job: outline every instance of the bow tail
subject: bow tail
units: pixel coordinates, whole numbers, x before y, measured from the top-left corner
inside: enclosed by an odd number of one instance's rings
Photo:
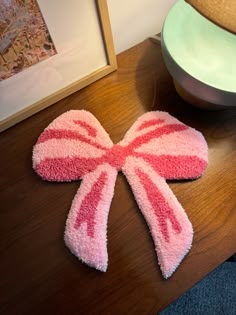
[[[140,209],[146,220],[149,226],[155,246],[161,270],[164,277],[167,278],[171,276],[191,247],[193,234],[192,226],[184,210],[180,204],[164,179],[157,174],[153,168],[142,159],[134,157],[128,157],[122,170],[127,178],[132,188],[135,197]]]
[[[94,171],[87,174],[83,177],[82,182],[78,191],[74,198],[67,220],[64,239],[66,244],[73,254],[90,266],[102,271],[106,271],[108,262],[107,245],[107,227],[108,215],[111,202],[113,196],[115,183],[117,175],[117,170],[106,163],[97,167]]]

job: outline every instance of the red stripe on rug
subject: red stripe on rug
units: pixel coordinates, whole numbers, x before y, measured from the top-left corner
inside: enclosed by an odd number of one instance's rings
[[[75,229],[77,229],[81,226],[82,222],[87,224],[87,235],[92,238],[94,237],[94,228],[96,223],[95,220],[96,213],[98,204],[101,201],[102,191],[106,183],[107,178],[107,174],[103,171],[97,180],[93,185],[90,191],[85,197],[82,201],[79,209],[78,212],[74,226]]]
[[[135,152],[133,155],[136,157],[142,158],[153,167],[158,174],[162,177],[166,179],[193,179],[201,176],[203,172],[207,166],[207,162],[204,160],[196,156],[178,155],[179,156],[165,155],[161,155],[157,156],[145,153]]]
[[[167,221],[168,219],[171,223],[172,227],[175,232],[179,234],[182,230],[181,226],[176,217],[173,211],[170,207],[165,199],[159,190],[153,182],[149,177],[149,176],[139,169],[136,169],[135,171],[139,178],[141,183],[143,186],[146,192],[149,201],[151,205],[158,222],[162,235],[163,235],[166,242],[169,242],[169,234],[168,230]]]
[[[139,126],[137,130],[139,131],[152,126],[165,122],[164,121],[163,119],[151,119],[153,120],[149,120],[144,122]]]
[[[170,134],[174,132],[179,132],[187,129],[190,128],[186,126],[181,124],[170,124],[162,127],[157,128],[148,132],[147,133],[140,136],[136,136],[138,137],[135,139],[128,145],[132,150],[140,146],[145,143],[148,143],[150,140],[161,137],[161,136]]]
[[[96,137],[97,133],[97,130],[95,128],[88,124],[84,121],[78,120],[74,120],[74,123],[77,124],[78,124],[85,129],[86,129],[86,132],[87,130],[89,136]]]
[[[46,129],[40,136],[36,144],[39,144],[47,141],[51,139],[72,139],[81,141],[91,145],[97,148],[102,150],[106,150],[107,148],[101,145],[100,144],[89,139],[75,131],[70,130],[58,129]]]
[[[36,165],[35,170],[43,179],[51,181],[68,181],[77,180],[81,178],[86,174],[96,169],[97,165],[101,162],[101,158],[91,158],[68,157],[64,158],[47,158],[42,161]]]

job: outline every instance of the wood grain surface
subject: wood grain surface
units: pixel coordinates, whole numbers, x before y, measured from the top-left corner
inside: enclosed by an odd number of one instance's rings
[[[104,78],[7,130],[0,135],[0,160],[1,164],[0,187],[0,254],[0,314],[146,314],[156,314],[219,265],[236,251],[236,109],[213,112],[206,112],[192,107],[180,99],[175,90],[171,79],[166,69],[161,55],[160,46],[147,40],[118,56],[118,70]],[[119,141],[134,122],[142,114],[151,110],[164,110],[203,133],[209,145],[209,165],[203,177],[195,181],[169,182],[170,186],[185,209],[193,225],[195,231],[192,249],[172,277],[166,281],[162,278],[158,265],[151,236],[124,176],[119,173],[109,216],[108,229],[108,243],[109,265],[107,273],[102,273],[86,266],[76,259],[64,245],[63,237],[65,221],[73,198],[79,186],[80,182],[64,183],[45,182],[35,174],[32,168],[32,148],[41,132],[56,117],[69,109],[86,109],[96,116],[115,142]]]

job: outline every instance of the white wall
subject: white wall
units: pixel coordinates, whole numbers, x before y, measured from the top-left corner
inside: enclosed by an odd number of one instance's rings
[[[111,24],[116,54],[117,54],[139,43],[148,37],[156,34],[160,32],[165,18],[169,10],[177,0],[107,0],[108,5]]]

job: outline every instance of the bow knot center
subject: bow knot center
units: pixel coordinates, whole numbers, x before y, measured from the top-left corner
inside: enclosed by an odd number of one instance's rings
[[[127,155],[126,148],[121,146],[122,145],[115,144],[107,153],[107,161],[110,165],[114,167],[118,170],[121,170],[122,166],[123,166]]]

